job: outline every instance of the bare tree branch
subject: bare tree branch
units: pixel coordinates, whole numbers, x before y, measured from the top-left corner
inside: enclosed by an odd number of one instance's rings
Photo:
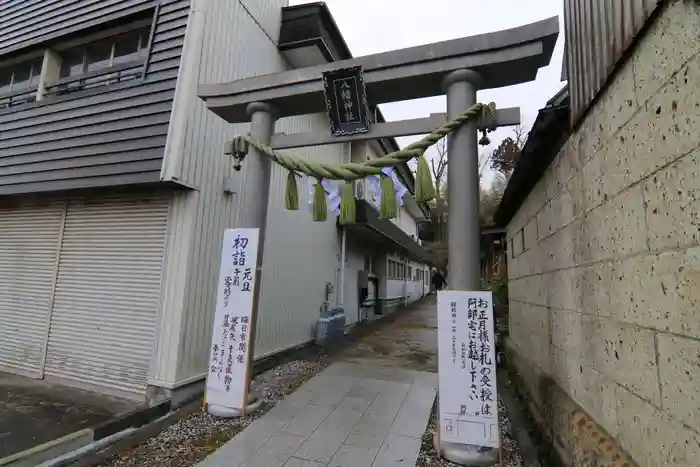
[[[446,142],[444,138],[438,142],[435,147],[438,156],[431,159],[431,171],[437,187],[438,191],[440,191],[445,180],[448,163]]]
[[[518,146],[522,149],[526,141],[528,134],[528,132],[522,124],[520,124],[513,127],[512,130],[515,138],[514,139]]]
[[[506,137],[491,154],[491,168],[501,173],[508,179],[513,171],[519,159],[523,147],[527,138],[527,133],[522,125],[518,125],[513,128],[513,136]]]

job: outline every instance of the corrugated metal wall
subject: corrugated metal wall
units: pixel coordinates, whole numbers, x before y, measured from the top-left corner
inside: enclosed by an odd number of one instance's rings
[[[269,234],[265,252],[269,267],[264,271],[260,315],[256,346],[257,356],[262,356],[312,340],[315,323],[324,298],[324,289],[326,281],[334,283],[340,258],[340,238],[334,217],[330,216],[326,222],[314,222],[308,209],[308,189],[300,189],[300,204],[302,208],[298,211],[286,211],[284,207],[284,188],[287,174],[281,167],[274,165],[272,173],[272,186],[267,225]],[[323,114],[285,119],[279,122],[276,131],[291,133],[328,131],[327,116]],[[327,162],[342,162],[342,145],[328,146],[295,150],[297,156],[316,161]]]
[[[0,204],[0,370],[37,378],[42,376],[49,312],[53,295],[53,286],[65,205],[63,200],[47,202],[29,201],[14,205]]]
[[[572,124],[576,124],[582,115],[600,90],[616,64],[646,21],[662,0],[564,0],[567,75],[570,91]]]
[[[156,317],[159,308],[161,277],[169,201],[169,194],[134,194],[122,196],[70,199],[67,208],[50,323],[45,375],[77,386],[98,387],[105,392],[142,398],[147,384],[152,351]]]
[[[225,194],[222,189],[226,182],[241,188],[245,182],[245,172],[234,172],[222,152],[222,143],[234,135],[248,132],[248,125],[229,125],[209,111],[199,99],[194,99],[184,111],[189,117],[184,123],[184,155],[178,176],[184,182],[197,188],[197,192],[174,196],[171,204],[171,239],[180,243],[168,245],[166,273],[156,355],[153,364],[152,383],[165,386],[179,383],[202,376],[206,371],[223,229],[236,226],[240,196]],[[261,356],[308,341],[323,298],[324,284],[328,278],[335,278],[338,265],[339,239],[334,221],[314,224],[308,211],[304,210],[306,193],[302,188],[301,211],[285,212],[282,195],[286,173],[274,166],[265,252],[269,263],[264,271],[260,319],[256,344],[256,355]],[[253,19],[239,2],[224,0],[196,1],[187,36],[191,46],[186,42],[182,73],[200,71],[192,80],[181,75],[180,82],[191,82],[191,89],[176,89],[176,105],[190,93],[196,93],[196,83],[216,83],[285,70],[286,66],[274,43],[258,25],[269,22],[267,16]],[[327,131],[326,116],[299,117],[277,121],[275,132]],[[340,161],[343,148],[339,145],[295,151],[300,155],[318,160]],[[286,0],[267,1],[263,10],[276,17]]]

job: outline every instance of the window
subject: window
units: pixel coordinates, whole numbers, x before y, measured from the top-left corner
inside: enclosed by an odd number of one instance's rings
[[[41,73],[43,57],[23,62],[4,68],[0,68],[0,108],[31,102],[36,100],[36,90],[38,86]]]
[[[366,255],[364,259],[364,268],[367,272],[371,273],[372,271],[372,256],[370,255]]]
[[[129,32],[74,47],[60,52],[61,62],[58,91],[63,93],[116,83],[136,78],[142,71],[138,68],[146,59],[148,43],[150,32],[149,28],[141,28]],[[102,75],[98,72],[111,68],[116,68]],[[70,79],[88,74],[85,79]]]
[[[408,268],[408,272],[407,277],[408,279],[412,279],[413,275],[412,271],[412,267],[410,265]]]

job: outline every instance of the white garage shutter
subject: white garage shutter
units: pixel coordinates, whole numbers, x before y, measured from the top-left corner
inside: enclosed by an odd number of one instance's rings
[[[142,195],[95,199],[70,199],[67,211],[50,329],[45,377],[80,386],[97,386],[103,391],[121,395],[126,394],[143,395],[147,382],[160,295],[160,287],[168,211],[168,199],[162,195]]]
[[[60,201],[46,202],[26,202],[11,206],[0,206],[0,370],[37,378],[41,377],[48,319],[64,203]]]

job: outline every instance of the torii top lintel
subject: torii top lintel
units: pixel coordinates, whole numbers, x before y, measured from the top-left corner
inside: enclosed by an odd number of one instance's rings
[[[510,29],[350,59],[327,64],[237,80],[228,83],[199,85],[198,94],[209,109],[230,123],[240,123],[250,121],[245,108],[252,102],[265,102],[274,106],[282,117],[325,112],[324,90],[322,76],[323,71],[362,65],[368,101],[372,104],[377,104],[428,97],[444,94],[443,79],[451,70],[470,69],[481,75],[482,83],[476,83],[481,90],[518,84],[535,80],[538,69],[549,64],[559,32],[558,17],[552,18]]]

